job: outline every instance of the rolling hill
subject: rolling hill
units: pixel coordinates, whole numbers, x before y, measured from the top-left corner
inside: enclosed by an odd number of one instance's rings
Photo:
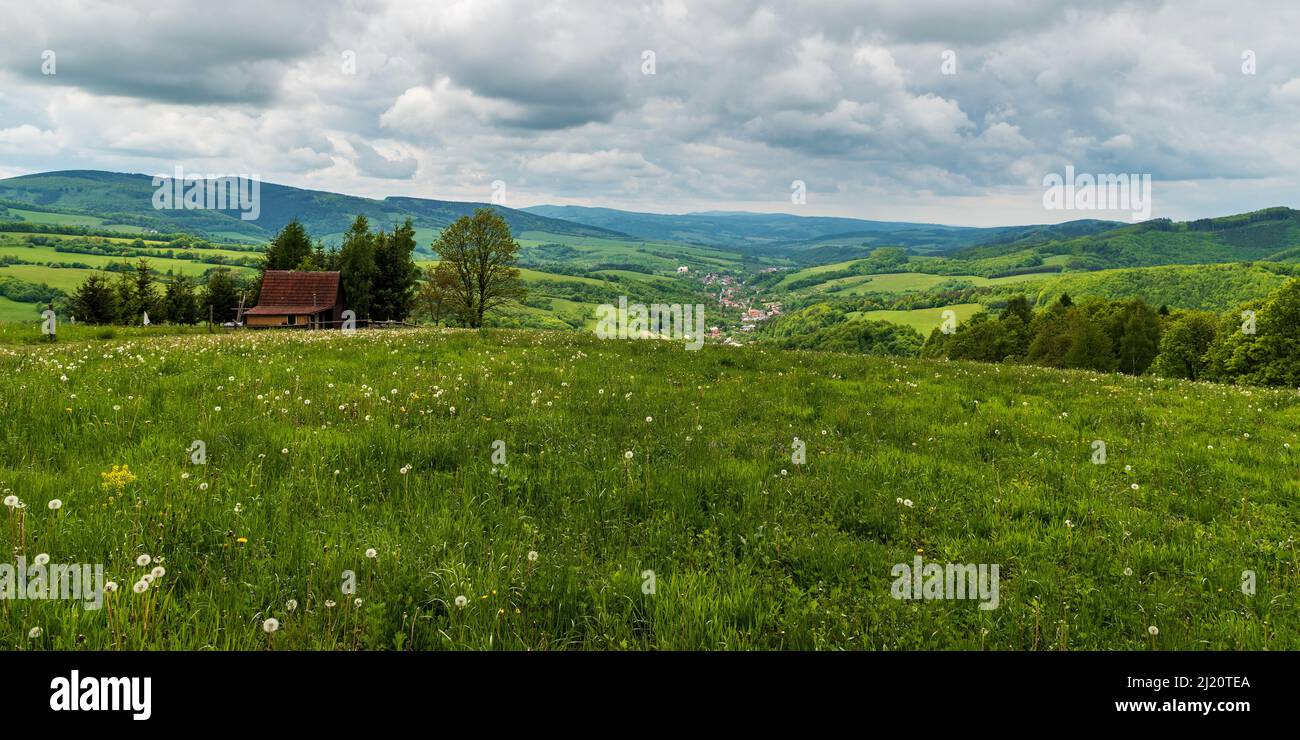
[[[1114,228],[1118,222],[1083,220],[1060,224],[982,228],[906,222],[875,221],[850,218],[807,216],[777,213],[713,212],[678,214],[657,214],[588,207],[547,205],[524,208],[530,213],[613,230],[642,238],[670,240],[743,249],[761,254],[785,256],[809,264],[863,256],[877,245],[903,246],[920,253],[947,252],[973,246],[1009,243],[1026,243],[1090,234]]]
[[[227,241],[266,241],[294,216],[300,219],[312,234],[329,235],[343,232],[356,215],[364,215],[376,225],[388,228],[408,217],[419,227],[438,229],[481,206],[499,210],[515,232],[534,231],[578,237],[622,237],[618,232],[483,203],[444,201],[394,196],[380,200],[292,187],[264,182],[260,184],[260,217],[244,221],[239,210],[155,210],[153,176],[84,170],[75,170],[20,176],[0,181],[0,219],[87,226],[97,228],[116,226],[135,231],[184,232]]]

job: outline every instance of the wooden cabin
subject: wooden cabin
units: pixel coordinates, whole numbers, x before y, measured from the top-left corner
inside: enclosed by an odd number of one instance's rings
[[[340,328],[342,322],[343,300],[340,272],[334,271],[297,271],[267,270],[264,275],[257,305],[243,312],[246,327]]]

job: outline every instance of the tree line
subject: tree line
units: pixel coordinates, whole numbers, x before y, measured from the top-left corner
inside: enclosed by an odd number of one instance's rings
[[[98,324],[139,325],[147,313],[151,323],[196,324],[211,317],[216,323],[232,320],[237,312],[241,295],[255,294],[257,285],[246,279],[235,276],[228,268],[219,268],[208,271],[201,282],[187,275],[169,274],[160,281],[146,259],[139,259],[131,269],[117,272],[114,280],[99,274],[90,275],[60,306],[59,312],[70,315],[80,322]]]
[[[297,217],[286,224],[268,245],[256,276],[238,276],[224,268],[209,270],[201,282],[187,276],[170,274],[160,281],[146,259],[139,259],[131,269],[119,272],[115,280],[96,273],[85,280],[61,308],[82,322],[98,324],[140,324],[147,313],[152,323],[195,324],[211,316],[216,323],[235,320],[242,297],[244,307],[255,305],[265,270],[339,271],[346,306],[361,319],[402,322],[413,316],[434,323],[481,327],[489,316],[525,296],[517,266],[519,246],[504,219],[491,209],[481,208],[445,227],[432,246],[441,259],[437,265],[420,270],[413,259],[417,239],[411,218],[389,231],[372,232],[368,218],[359,214],[344,235],[340,247],[328,249],[320,238],[314,240]]]
[[[1036,312],[1024,296],[1012,297],[996,316],[983,311],[948,333],[937,327],[926,341],[921,356],[992,362],[1013,362],[1051,367],[1083,369],[1140,375],[1146,373],[1183,379],[1300,387],[1300,280],[1292,279],[1264,298],[1222,315],[1209,312],[1158,309],[1140,299],[1120,300],[1091,299],[1075,303],[1067,294]]]

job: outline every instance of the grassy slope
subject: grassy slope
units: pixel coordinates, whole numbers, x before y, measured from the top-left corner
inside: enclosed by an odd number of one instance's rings
[[[888,273],[875,275],[836,279],[821,284],[815,287],[819,292],[823,291],[829,296],[848,296],[876,292],[901,294],[921,291],[953,281],[967,282],[975,286],[987,286],[1026,282],[1045,279],[1051,276],[1041,273],[990,278],[964,275],[953,276],[931,275],[920,273]]]
[[[0,295],[0,324],[16,322],[35,321],[39,320],[37,304],[16,302]]]
[[[854,648],[1135,649],[1300,648],[1296,588],[1297,460],[1300,402],[1294,393],[1023,368],[712,348],[689,353],[673,342],[600,342],[585,334],[421,332],[249,333],[0,349],[0,485],[28,503],[22,539],[10,518],[0,528],[0,546],[62,562],[101,562],[121,588],[108,611],[84,613],[67,601],[17,601],[0,608],[0,648],[257,648],[269,644],[259,620],[280,618],[275,648],[490,648]],[[1001,606],[981,612],[972,601],[901,601],[890,598],[891,567],[922,552],[929,562],[999,563]],[[130,593],[140,553],[164,557],[167,573],[144,597]],[[125,462],[139,478],[119,493],[101,489],[99,473]],[[356,571],[361,607],[339,592],[344,570]],[[185,450],[195,438],[207,441],[207,466],[191,465]],[[794,435],[807,441],[807,465],[791,465],[789,446]],[[493,473],[492,443],[508,445],[506,474]],[[1258,593],[1247,597],[1237,587],[1246,569],[1258,574]],[[1108,465],[1089,463],[1093,439],[1107,441]],[[656,573],[655,594],[641,592],[646,570]],[[38,643],[25,637],[34,625],[45,630]]]
[[[913,328],[924,336],[928,336],[930,332],[941,324],[944,310],[953,310],[959,323],[965,321],[985,308],[982,304],[974,303],[949,304],[941,307],[907,310],[877,310],[861,312],[849,312],[849,318],[863,318],[871,320],[884,321]]]

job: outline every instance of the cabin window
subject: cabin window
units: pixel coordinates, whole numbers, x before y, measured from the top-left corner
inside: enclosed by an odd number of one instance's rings
[[[296,319],[297,319],[296,315],[287,315],[287,321],[288,325],[292,326],[296,324]]]

